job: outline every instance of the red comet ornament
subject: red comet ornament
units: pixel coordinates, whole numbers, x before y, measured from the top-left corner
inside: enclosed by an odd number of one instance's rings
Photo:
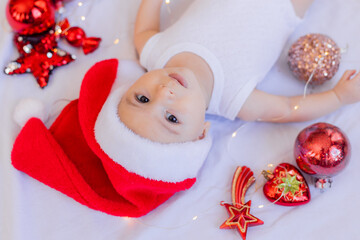
[[[282,163],[276,167],[273,173],[267,171],[263,171],[264,177],[268,180],[263,187],[263,191],[266,198],[270,201],[276,204],[284,206],[296,206],[308,203],[311,198],[310,191],[307,183],[304,177],[296,167],[288,163]]]
[[[296,138],[294,149],[294,156],[299,167],[303,171],[308,174],[316,177],[316,187],[322,189],[331,187],[332,180],[331,177],[335,175],[345,168],[349,161],[351,153],[351,148],[347,136],[336,126],[326,123],[316,123],[302,130]]]
[[[222,229],[232,229],[236,228],[240,234],[243,240],[246,240],[247,230],[249,226],[255,226],[263,224],[264,222],[256,217],[250,214],[251,205],[251,201],[245,202],[245,195],[248,188],[254,183],[255,179],[251,170],[248,167],[244,166],[242,167],[238,167],[235,172],[232,183],[232,204],[221,202],[221,205],[225,207],[227,211],[230,216],[220,227]]]

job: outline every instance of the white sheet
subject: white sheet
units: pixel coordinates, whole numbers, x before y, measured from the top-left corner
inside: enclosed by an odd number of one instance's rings
[[[260,226],[249,228],[247,239],[360,239],[359,219],[360,213],[358,184],[360,131],[360,103],[351,105],[315,121],[289,124],[245,123],[238,121],[232,122],[212,117],[214,145],[193,189],[177,194],[164,204],[146,216],[138,219],[132,219],[116,217],[92,210],[16,170],[11,166],[10,157],[12,145],[20,129],[12,119],[13,110],[20,98],[29,97],[37,98],[43,101],[51,114],[50,124],[69,99],[77,98],[82,77],[88,68],[99,60],[115,57],[128,60],[135,60],[136,56],[131,39],[132,29],[139,0],[86,0],[80,8],[77,0],[66,3],[67,15],[72,25],[78,25],[84,28],[88,36],[99,36],[104,38],[100,48],[90,55],[84,56],[79,49],[72,48],[65,42],[59,43],[62,48],[77,55],[77,60],[69,65],[55,69],[46,88],[40,89],[31,75],[10,76],[0,73],[0,239],[89,239],[137,239],[241,239],[236,230],[220,230],[219,227],[228,217],[224,207],[219,205],[219,201],[230,201],[230,187],[233,173],[237,165],[246,165],[252,169],[257,179],[255,186],[251,187],[245,199],[252,199],[253,206],[264,204],[265,208],[250,211],[266,223]],[[339,126],[349,137],[352,147],[352,157],[348,167],[334,178],[333,187],[324,193],[317,191],[310,182],[312,198],[309,204],[298,207],[285,207],[269,204],[262,193],[263,180],[259,173],[271,163],[289,162],[295,164],[292,154],[292,148],[296,136],[301,129],[317,121],[325,121]],[[346,69],[359,69],[360,63],[360,2],[356,0],[316,0],[307,15],[305,20],[297,29],[284,49],[282,56],[259,88],[272,93],[287,95],[302,94],[304,85],[292,77],[288,69],[285,56],[290,43],[306,33],[323,33],[329,35],[343,48],[348,47],[348,51],[343,56],[339,72],[332,81],[318,88],[311,89],[314,93],[332,87]],[[0,42],[0,63],[1,69],[18,56],[12,41],[12,34],[3,13],[7,1],[0,1],[0,23],[1,27]],[[168,9],[164,6],[162,20],[163,26],[170,25],[179,15],[191,0],[177,1],[173,0]],[[126,61],[121,63],[120,71],[126,78],[142,71],[134,62]],[[240,127],[235,138],[230,137]],[[85,21],[80,20],[81,16],[86,16]],[[118,37],[119,43],[113,44]]]

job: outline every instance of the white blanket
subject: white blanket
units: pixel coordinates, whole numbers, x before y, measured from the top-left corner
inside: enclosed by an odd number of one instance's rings
[[[227,219],[228,215],[224,207],[220,206],[220,201],[231,202],[230,191],[232,176],[237,166],[245,165],[252,169],[257,180],[247,193],[246,200],[252,200],[251,213],[264,221],[264,225],[248,228],[247,239],[359,239],[360,194],[357,177],[360,167],[360,123],[360,103],[353,104],[315,121],[289,124],[245,123],[241,121],[232,122],[211,116],[214,145],[195,185],[190,190],[176,194],[164,204],[146,216],[138,219],[114,217],[88,208],[18,171],[12,167],[10,156],[12,145],[20,129],[12,119],[14,108],[20,99],[30,97],[42,100],[51,115],[47,125],[49,126],[69,100],[77,98],[83,75],[95,62],[114,57],[123,60],[137,60],[132,40],[132,32],[139,0],[86,0],[81,7],[78,0],[66,1],[66,14],[72,25],[79,25],[85,30],[88,36],[98,36],[103,38],[100,49],[85,57],[80,49],[75,49],[65,42],[60,40],[60,47],[78,56],[76,61],[53,71],[48,86],[41,90],[30,73],[11,77],[0,72],[0,239],[52,239],[85,239],[89,240],[108,239],[136,240],[165,239],[241,239],[236,230],[220,230],[219,226]],[[263,180],[260,174],[262,169],[266,169],[268,164],[277,164],[283,162],[295,163],[293,156],[293,146],[296,136],[305,127],[317,121],[324,121],[338,126],[348,135],[352,148],[352,156],[349,165],[342,172],[335,176],[332,188],[321,194],[313,185],[308,176],[312,198],[308,204],[297,207],[286,207],[270,204],[262,193]],[[271,93],[287,95],[302,94],[305,85],[292,76],[286,64],[286,54],[291,43],[301,36],[308,33],[323,33],[333,38],[340,47],[349,49],[343,55],[339,71],[334,79],[322,86],[310,89],[311,92],[326,90],[333,86],[346,69],[360,69],[360,2],[356,0],[315,0],[304,21],[296,30],[286,45],[280,58],[259,88]],[[6,1],[0,1],[0,8],[0,68],[4,67],[18,56],[12,40],[13,35],[4,15]],[[186,7],[190,0],[174,0],[162,10],[162,26],[165,27],[172,23]],[[120,61],[120,74],[128,78],[143,71],[134,61]],[[236,138],[231,136],[237,130]],[[257,208],[260,204],[265,206],[261,209]]]

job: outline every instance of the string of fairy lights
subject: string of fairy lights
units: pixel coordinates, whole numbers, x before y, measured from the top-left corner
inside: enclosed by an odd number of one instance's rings
[[[171,0],[164,0],[168,14],[171,14],[171,7],[170,9]],[[118,37],[114,39],[112,43],[115,45],[119,44],[121,39]],[[61,15],[63,15],[66,11],[64,7],[63,7],[59,9],[58,12]],[[79,19],[84,22],[86,19],[86,14],[79,16]],[[84,3],[81,1],[77,2],[77,4],[79,8],[84,6]],[[74,8],[72,12],[77,11]],[[88,12],[90,11],[88,8]]]
[[[150,227],[170,230],[173,229],[177,229],[193,223],[195,221],[199,220],[201,217],[206,215],[210,210],[221,205],[217,202],[215,206],[215,204],[202,211],[195,214],[191,217],[183,220],[183,222],[172,226],[156,225],[149,223],[142,219],[135,219],[126,217],[122,218],[128,223],[132,222],[136,222],[144,225]],[[234,139],[238,136],[240,131],[245,127],[247,123],[245,123],[237,129],[230,135],[230,139]],[[262,209],[270,206],[275,204],[277,200],[275,202],[271,202],[266,204],[259,204],[250,208]],[[255,193],[261,188],[262,184],[259,184],[255,182],[255,186],[253,191],[247,194],[250,199]],[[311,75],[305,85],[303,93],[303,100],[307,95],[307,91],[313,75]],[[76,18],[82,22],[85,22],[91,7],[90,5],[86,13],[81,15]],[[171,13],[171,0],[163,0],[169,15]],[[298,111],[301,107],[301,101],[291,107],[289,114],[293,111]],[[115,45],[120,44],[121,38],[117,37],[111,41],[111,45]],[[78,8],[82,8],[89,3],[79,1],[75,3]],[[11,29],[3,24],[7,22],[2,20],[2,28],[7,32],[11,32]],[[58,14],[61,16],[66,13],[65,8],[58,9]],[[73,19],[77,9],[74,8],[69,15],[72,15]],[[266,166],[269,168],[273,168],[274,164],[271,163]],[[281,116],[275,120],[278,120],[287,116]],[[257,178],[261,178],[261,174],[260,173]],[[230,191],[230,183],[229,185],[229,193]],[[320,60],[319,65],[322,64]],[[278,200],[283,196],[282,194]],[[346,52],[347,48],[343,51]],[[233,202],[228,204],[234,204]],[[227,150],[229,151],[229,146]]]
[[[149,223],[142,219],[137,219],[126,217],[123,218],[127,223],[136,222],[144,225],[150,227],[170,230],[173,229],[177,229],[193,223],[195,221],[199,220],[203,216],[209,213],[210,210],[220,206],[221,204],[217,203],[210,206],[206,209],[198,213],[193,215],[193,216],[183,220],[183,222],[172,226],[156,225]],[[69,10],[62,7],[58,9],[57,13],[61,18],[65,15],[71,16],[72,20],[79,21],[83,23],[87,20],[87,17],[92,5],[91,3],[80,1],[74,3],[78,8],[82,8],[86,5],[88,7],[86,12],[76,17],[78,11],[76,8],[72,8],[71,12],[66,12]],[[253,191],[247,194],[250,199],[261,187],[263,185],[255,182],[255,186]],[[266,204],[260,204],[256,206],[252,206],[251,208],[255,208],[260,209],[273,205],[277,202],[270,202]],[[168,14],[171,14],[171,0],[163,0],[166,7]],[[233,133],[232,132],[231,138],[235,138],[240,130],[246,125],[242,125],[242,126]],[[112,42],[113,46],[119,44],[121,39],[117,36]],[[293,107],[293,111],[299,110],[299,104]],[[304,90],[304,98],[306,95],[306,89],[309,85],[307,84]],[[275,166],[272,164],[268,164],[269,169]],[[8,28],[8,32],[12,32],[10,28]],[[258,178],[261,178],[261,174],[259,174]],[[310,82],[311,78],[307,81]],[[233,202],[228,204],[234,204]],[[283,196],[281,195],[279,199]]]

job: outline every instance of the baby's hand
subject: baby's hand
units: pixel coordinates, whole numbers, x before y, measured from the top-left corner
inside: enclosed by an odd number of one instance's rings
[[[352,77],[356,72],[356,70],[347,70],[333,89],[333,90],[337,96],[342,105],[344,105],[354,103],[360,101],[360,72],[358,73],[353,77]]]

